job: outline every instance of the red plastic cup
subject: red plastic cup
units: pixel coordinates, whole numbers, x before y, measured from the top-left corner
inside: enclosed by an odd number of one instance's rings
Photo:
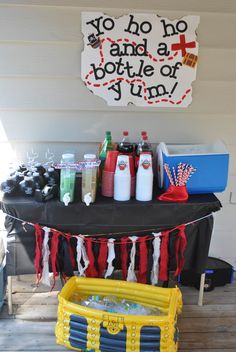
[[[106,157],[104,168],[104,171],[113,172],[115,172],[116,166],[117,158],[119,154],[119,152],[117,151],[108,151]]]
[[[132,155],[129,155],[129,161],[130,171],[131,177],[134,177],[135,176],[135,172],[134,159]]]
[[[134,197],[135,195],[136,180],[135,167],[134,157],[131,155],[129,155],[129,162],[131,178],[131,197]]]
[[[107,171],[104,170],[103,172],[102,179],[102,195],[106,197],[113,197],[114,193],[114,174],[116,173]]]

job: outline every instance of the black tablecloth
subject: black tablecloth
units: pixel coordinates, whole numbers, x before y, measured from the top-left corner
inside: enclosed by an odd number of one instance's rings
[[[101,197],[97,198],[96,203],[92,204],[88,207],[83,202],[77,202],[66,206],[57,200],[53,200],[45,203],[40,203],[35,201],[31,198],[19,197],[14,198],[4,197],[1,203],[2,210],[7,214],[12,215],[23,220],[53,227],[62,231],[85,234],[93,234],[121,232],[133,232],[141,230],[149,230],[153,231],[159,229],[172,228],[180,224],[189,222],[202,217],[213,212],[218,211],[221,207],[220,201],[212,194],[204,195],[191,195],[187,203],[171,203],[158,201],[155,199],[149,202],[140,202],[133,199],[127,202],[119,202],[109,198]]]
[[[79,234],[112,234],[112,238],[117,238],[127,233],[141,235],[166,229],[173,228],[178,225],[196,220],[220,209],[221,205],[218,199],[212,194],[205,195],[191,195],[187,203],[173,203],[161,202],[154,199],[149,202],[140,202],[133,200],[126,202],[118,202],[108,198],[98,197],[96,203],[88,207],[79,201],[65,207],[63,203],[53,200],[46,203],[39,203],[30,198],[20,197],[4,197],[1,202],[1,208],[5,213],[26,221],[52,227],[64,232],[69,232]],[[35,239],[33,227],[28,225],[23,226],[22,223],[8,216],[5,224],[8,234],[8,242],[7,269],[8,275],[17,275],[34,273],[33,261],[35,252]],[[190,269],[201,274],[205,269],[211,238],[213,223],[213,217],[208,217],[186,227],[187,246],[185,253],[185,269]],[[173,232],[170,238],[170,262],[170,269],[175,267],[174,246],[177,232]],[[149,240],[149,269],[152,265],[152,246]],[[117,263],[119,267],[119,253],[117,253]],[[66,262],[62,262],[62,268]],[[62,249],[65,256],[65,249]]]

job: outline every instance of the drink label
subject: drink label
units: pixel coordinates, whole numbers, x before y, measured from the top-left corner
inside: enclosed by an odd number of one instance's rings
[[[118,163],[118,166],[121,171],[123,171],[127,168],[127,164],[124,160],[120,160]]]
[[[151,163],[150,160],[146,159],[143,160],[141,166],[142,164],[143,169],[147,170],[148,169],[151,167]]]

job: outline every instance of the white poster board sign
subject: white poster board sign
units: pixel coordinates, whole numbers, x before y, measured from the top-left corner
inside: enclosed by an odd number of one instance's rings
[[[82,79],[89,90],[106,100],[109,106],[127,106],[130,102],[138,106],[165,107],[186,107],[192,102],[192,83],[196,78],[196,73],[198,57],[198,44],[196,40],[196,32],[199,22],[199,16],[186,16],[180,19],[172,21],[163,17],[159,17],[155,14],[141,14],[137,13],[125,15],[118,18],[111,17],[99,12],[82,12],[82,31],[84,38],[84,49],[82,53],[82,62],[81,73]]]

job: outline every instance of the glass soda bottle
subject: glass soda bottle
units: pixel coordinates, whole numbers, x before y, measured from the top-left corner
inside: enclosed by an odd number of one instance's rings
[[[148,142],[148,138],[147,134],[143,134],[142,137],[142,141],[138,144],[136,152],[137,157],[138,155],[139,157],[141,153],[146,152],[144,153],[150,152],[152,155],[152,149],[150,143]]]
[[[108,150],[112,150],[115,148],[113,148],[111,132],[110,131],[106,131],[105,138],[102,145],[99,155],[99,159],[102,161],[105,161],[107,152]]]
[[[132,142],[131,144],[129,139],[129,135],[128,131],[124,131],[123,133],[123,137],[122,141],[118,144],[118,148],[117,148],[120,153],[125,154],[132,154],[134,149]]]
[[[105,138],[101,147],[99,154],[99,158],[101,161],[100,167],[99,170],[99,184],[101,187],[102,176],[104,168],[106,157],[107,156],[107,152],[111,150],[114,150],[111,133],[110,131],[106,131]]]
[[[143,136],[147,134],[147,132],[145,131],[141,131],[141,137],[138,143],[135,144],[135,153],[137,156],[137,150],[139,146],[139,144],[140,146],[143,141]]]

